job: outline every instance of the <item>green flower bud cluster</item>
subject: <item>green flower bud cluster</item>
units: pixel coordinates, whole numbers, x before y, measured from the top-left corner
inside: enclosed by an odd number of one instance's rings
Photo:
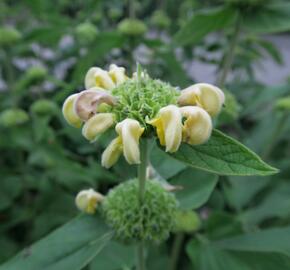
[[[79,24],[76,28],[75,34],[78,41],[83,44],[88,44],[93,42],[96,38],[98,34],[98,30],[96,26],[89,22],[87,22],[85,23]]]
[[[25,74],[23,80],[26,86],[32,84],[37,83],[44,80],[47,75],[47,69],[41,66],[33,66],[28,69]]]
[[[116,7],[113,7],[108,10],[108,14],[110,19],[115,20],[119,19],[122,15],[122,11],[121,9]]]
[[[121,184],[110,191],[109,193],[102,202],[102,209],[107,222],[115,231],[117,238],[124,241],[144,241],[158,243],[168,238],[170,231],[175,227],[175,213],[177,209],[177,201],[174,195],[165,190],[156,180],[148,180],[146,183],[146,188],[144,196],[144,200],[141,207],[138,196],[139,188],[137,179],[133,179]]]
[[[129,18],[122,20],[118,25],[118,29],[120,33],[130,36],[140,36],[144,34],[147,30],[147,26],[140,20],[136,19]]]
[[[0,46],[6,46],[13,45],[13,44],[21,39],[21,33],[16,29],[12,27],[1,27],[0,30]]]
[[[151,18],[151,23],[155,26],[162,29],[164,28],[168,28],[170,24],[170,19],[164,11],[160,10],[156,10],[153,14]]]
[[[276,101],[275,107],[280,110],[288,110],[289,112],[290,108],[290,96],[286,96],[288,97],[281,98]]]
[[[179,232],[184,232],[188,233],[196,231],[200,228],[201,224],[201,221],[197,213],[193,211],[187,210],[189,211],[186,211],[178,210],[175,215],[176,221],[174,231]]]
[[[30,108],[31,112],[32,112],[39,115],[50,115],[56,112],[57,108],[56,104],[52,101],[47,99],[39,99],[32,104]]]
[[[137,78],[130,79],[121,84],[112,90],[112,94],[118,99],[118,103],[112,108],[112,112],[115,113],[118,122],[128,118],[136,119],[146,127],[146,118],[150,119],[154,118],[161,108],[169,104],[177,104],[177,99],[180,93],[173,87],[167,83],[157,80],[152,79],[148,76],[141,76],[138,82]]]
[[[0,125],[6,127],[11,127],[19,125],[24,123],[28,121],[29,119],[29,117],[27,113],[23,110],[18,108],[13,108],[15,109],[8,109],[3,111],[0,115]]]

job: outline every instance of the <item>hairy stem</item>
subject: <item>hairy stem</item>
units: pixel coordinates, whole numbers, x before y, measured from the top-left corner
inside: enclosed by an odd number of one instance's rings
[[[170,268],[171,270],[175,270],[177,269],[178,261],[182,245],[182,244],[184,240],[184,233],[177,233],[175,236],[175,237],[172,249],[171,256],[171,261]]]
[[[146,180],[146,173],[148,161],[148,151],[147,142],[144,138],[144,140],[141,140],[140,147],[140,164],[138,168],[138,172],[139,190],[139,194],[138,194],[140,206],[141,208],[144,201],[145,190]],[[137,269],[140,270],[144,270],[146,269],[145,264],[145,252],[144,243],[140,242],[138,246],[137,255],[138,253],[138,262]]]
[[[230,72],[232,65],[234,57],[235,50],[238,40],[240,32],[240,18],[238,17],[235,25],[234,32],[231,38],[228,51],[225,56],[224,63],[223,61],[222,71],[217,81],[217,85],[221,88],[223,88],[227,78],[229,72]]]

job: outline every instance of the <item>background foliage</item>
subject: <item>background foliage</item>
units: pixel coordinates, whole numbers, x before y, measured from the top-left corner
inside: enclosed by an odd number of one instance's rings
[[[203,172],[167,157],[157,148],[151,155],[152,164],[160,175],[170,183],[187,187],[176,194],[185,210],[196,211],[202,222],[194,232],[173,234],[167,242],[157,247],[151,247],[148,252],[148,269],[168,269],[168,265],[175,269],[218,270],[230,269],[239,270],[285,270],[290,268],[290,142],[289,138],[290,84],[288,80],[281,85],[267,86],[256,79],[254,68],[267,55],[279,64],[283,65],[283,57],[273,43],[264,38],[264,34],[273,34],[290,30],[290,5],[288,1],[235,0],[179,1],[177,5],[175,0],[151,1],[104,1],[100,0],[74,1],[43,1],[33,0],[15,1],[3,0],[0,4],[0,147],[1,151],[0,210],[0,262],[3,263],[21,250],[75,217],[78,213],[74,205],[74,196],[81,189],[91,187],[105,193],[114,185],[135,176],[136,168],[128,165],[122,158],[110,171],[100,167],[100,156],[111,134],[102,137],[98,143],[90,145],[79,132],[65,123],[60,109],[65,97],[74,92],[82,90],[84,75],[90,66],[104,67],[113,62],[126,67],[129,72],[134,70],[136,61],[140,62],[152,77],[160,78],[182,88],[196,81],[189,71],[190,63],[197,60],[215,66],[217,82],[226,90],[227,101],[222,113],[215,123],[218,128],[238,139],[280,170],[279,174],[264,177],[232,176],[217,176],[209,172]],[[1,269],[40,269],[44,263],[50,270],[63,269],[131,269],[135,266],[133,246],[127,246],[111,241],[112,234],[96,219],[81,216],[68,223],[30,249],[26,249],[11,261],[2,265]],[[40,265],[23,265],[23,258],[36,250]],[[58,245],[62,254],[51,252],[50,245]]]

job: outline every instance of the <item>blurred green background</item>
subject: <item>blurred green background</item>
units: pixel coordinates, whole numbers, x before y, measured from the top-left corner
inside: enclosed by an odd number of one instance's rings
[[[270,253],[265,257],[260,249],[255,254],[244,252],[228,253],[209,248],[205,250],[203,244],[204,238],[216,240],[243,233],[290,225],[290,50],[290,1],[232,0],[168,0],[156,1],[54,0],[27,0],[17,1],[1,0],[0,5],[0,242],[0,264],[24,247],[36,241],[78,214],[74,204],[74,196],[81,189],[92,187],[104,193],[112,186],[135,175],[135,167],[131,167],[122,159],[109,171],[100,166],[100,155],[111,136],[107,133],[97,144],[89,144],[81,135],[80,131],[67,125],[61,114],[62,103],[69,94],[83,90],[85,74],[90,67],[97,66],[104,68],[113,63],[126,67],[129,76],[135,70],[136,62],[140,63],[153,78],[160,78],[181,89],[195,82],[216,83],[224,89],[227,97],[226,106],[215,124],[219,128],[232,135],[258,153],[265,160],[280,169],[280,173],[270,177],[220,177],[218,184],[211,192],[207,202],[195,207],[203,222],[197,238],[188,233],[182,240],[181,258],[178,269],[214,270],[267,269],[290,269],[290,259],[283,255]],[[173,237],[155,252],[151,252],[150,269],[161,269],[170,258],[170,245],[174,242]],[[94,262],[88,269],[122,269],[117,265],[101,266]],[[120,255],[123,261],[129,262],[131,249]],[[193,170],[185,177],[194,179],[201,176]],[[179,172],[165,172],[170,179]],[[279,240],[290,242],[290,235]]]

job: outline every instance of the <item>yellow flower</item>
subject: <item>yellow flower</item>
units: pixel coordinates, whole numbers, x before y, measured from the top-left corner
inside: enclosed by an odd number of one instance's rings
[[[200,83],[191,86],[181,91],[181,94],[178,100],[178,104],[181,106],[194,105],[198,106],[204,109],[212,116],[216,116],[220,111],[225,100],[224,92],[223,94],[222,90],[215,86],[208,84],[204,83]]]
[[[79,93],[74,102],[74,108],[75,112],[79,117],[80,118],[85,121],[87,120],[96,113],[97,113],[98,107],[101,103],[105,103],[109,105],[114,105],[116,101],[116,99],[107,92],[103,90],[100,90],[100,88],[91,88],[90,90],[86,90]]]
[[[98,113],[89,119],[84,125],[82,131],[83,136],[90,141],[94,141],[97,137],[108,129],[114,124],[115,120],[114,114],[110,113]]]
[[[103,167],[108,168],[112,167],[118,160],[120,156],[122,153],[122,142],[121,137],[118,137],[111,141],[111,142],[107,148],[105,150],[102,155],[102,159],[101,162]]]
[[[140,158],[139,141],[140,137],[144,131],[144,127],[143,129],[140,124],[137,120],[130,119],[126,119],[116,125],[116,131],[120,137],[122,141],[123,149],[123,153],[125,158],[129,164],[139,164],[140,162]]]
[[[126,119],[116,125],[115,129],[119,136],[112,141],[103,153],[102,158],[102,165],[107,168],[109,168],[115,164],[118,160],[122,152],[123,152],[125,158],[129,164],[140,164],[140,159],[139,140],[144,130],[141,126],[137,120],[130,119]]]
[[[125,68],[123,67],[118,67],[117,65],[113,64],[111,64],[109,68],[109,74],[116,85],[118,85],[126,81],[127,80],[127,76],[125,74]]]
[[[196,145],[201,144],[207,141],[209,138],[211,134],[212,130],[212,122],[210,117],[208,113],[203,109],[199,107],[195,106],[187,106],[180,108],[183,117],[187,118],[186,119],[184,123],[183,130],[183,141],[188,143],[192,145]]]
[[[115,87],[115,83],[114,82],[110,76],[108,72],[100,68],[96,67],[91,67],[93,68],[90,68],[85,77],[85,85],[86,89],[89,89],[95,87],[99,87],[109,90],[113,89]]]
[[[65,100],[65,101],[62,108],[62,112],[66,121],[72,126],[78,128],[80,128],[83,122],[82,121],[76,113],[74,109],[74,104],[76,97],[77,99],[78,94],[74,94],[70,96]]]
[[[98,204],[98,203],[102,201],[104,197],[103,195],[97,192],[92,189],[87,189],[89,190],[84,190],[79,192],[76,197],[75,202],[78,209],[88,214],[94,214],[97,208]]]
[[[166,146],[166,152],[173,152],[177,151],[180,145],[182,138],[182,116],[180,111],[178,107],[174,105],[168,105],[168,106],[161,108],[158,114],[157,118],[150,121],[148,123],[156,127],[156,131],[161,145]]]

